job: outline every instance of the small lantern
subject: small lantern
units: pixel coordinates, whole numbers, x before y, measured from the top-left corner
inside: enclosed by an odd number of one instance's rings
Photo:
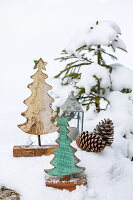
[[[68,128],[70,132],[68,135],[72,140],[74,140],[76,136],[77,135],[83,131],[83,126],[84,112],[76,98],[73,93],[75,92],[71,92],[64,104],[61,106],[61,110],[63,113],[65,118],[66,117],[69,121],[69,125],[70,127]]]

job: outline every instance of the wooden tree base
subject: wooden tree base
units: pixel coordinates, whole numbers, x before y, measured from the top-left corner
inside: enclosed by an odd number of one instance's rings
[[[29,146],[30,145],[25,146],[21,145],[23,146],[14,146],[13,149],[13,156],[16,157],[32,157],[45,155],[46,156],[53,154],[53,151],[56,150],[56,147],[57,149],[58,145],[50,145],[34,146],[35,145],[31,146],[33,145]]]
[[[49,177],[45,178],[46,184],[46,186],[51,187],[62,190],[65,189],[71,191],[75,190],[76,188],[76,186],[82,186],[80,185],[86,186],[87,184],[87,180],[85,176],[79,176],[72,178],[69,180],[65,181],[58,179],[60,178],[54,177]]]

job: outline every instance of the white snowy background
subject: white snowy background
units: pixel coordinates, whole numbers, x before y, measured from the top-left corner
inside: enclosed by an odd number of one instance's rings
[[[27,109],[23,102],[30,94],[30,90],[26,87],[31,81],[30,77],[34,72],[33,67],[34,65],[33,60],[41,57],[48,62],[47,69],[47,74],[51,77],[59,72],[63,67],[59,63],[54,61],[54,58],[58,57],[62,49],[66,47],[74,31],[84,26],[92,21],[103,20],[110,20],[115,22],[120,26],[122,33],[121,37],[127,46],[128,53],[122,53],[118,50],[117,55],[120,63],[132,70],[133,64],[132,58],[133,34],[133,25],[132,20],[133,0],[40,0],[0,0],[0,90],[0,180],[0,186],[4,185],[15,190],[21,194],[21,199],[26,200],[60,199],[81,200],[114,200],[118,199],[125,200],[133,200],[133,163],[127,158],[128,152],[127,140],[121,137],[117,132],[122,132],[123,128],[125,132],[132,126],[133,119],[129,118],[127,112],[133,112],[132,104],[127,106],[126,101],[126,97],[121,96],[121,101],[126,105],[122,110],[119,101],[120,95],[116,93],[111,97],[115,115],[108,113],[99,115],[96,121],[92,124],[88,122],[89,127],[91,131],[99,120],[106,116],[110,115],[115,121],[115,140],[112,147],[107,147],[104,151],[99,154],[93,153],[88,153],[78,150],[76,155],[81,161],[80,165],[86,167],[86,171],[88,182],[88,188],[77,188],[77,190],[72,192],[54,190],[56,189],[45,188],[44,169],[51,167],[49,163],[53,156],[36,158],[12,158],[12,149],[13,145],[21,144],[25,144],[29,136],[23,132],[16,126],[26,120],[19,114]],[[50,134],[50,139],[46,138],[45,142],[49,143],[54,142],[57,134]],[[121,115],[126,116],[120,119],[124,121],[119,121]],[[124,124],[129,124],[126,130]],[[124,79],[128,84],[128,77]],[[129,149],[133,151],[132,145]],[[77,144],[73,143],[74,147]]]

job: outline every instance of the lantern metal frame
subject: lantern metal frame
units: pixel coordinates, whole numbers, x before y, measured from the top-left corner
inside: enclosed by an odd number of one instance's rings
[[[77,127],[74,127],[78,129],[78,133],[82,132],[83,130],[84,113],[84,112],[81,106],[74,95],[74,92],[71,92],[68,97],[64,104],[60,107],[62,112],[63,112],[64,116],[65,117],[69,119],[70,122],[73,119],[77,119]],[[81,124],[81,129],[80,126],[80,122]],[[81,122],[80,120],[81,117]],[[77,118],[74,118],[75,117]]]

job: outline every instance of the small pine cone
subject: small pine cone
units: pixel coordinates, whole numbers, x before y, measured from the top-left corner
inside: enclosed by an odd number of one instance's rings
[[[105,147],[105,141],[102,140],[102,137],[93,133],[88,133],[88,130],[87,132],[83,132],[79,135],[76,138],[76,140],[77,146],[83,150],[84,150],[88,152],[101,152]]]
[[[93,132],[97,135],[100,135],[102,137],[103,141],[105,141],[106,146],[110,146],[113,142],[114,138],[114,128],[112,120],[108,119],[107,120],[105,119],[100,122],[99,123],[96,127]]]

